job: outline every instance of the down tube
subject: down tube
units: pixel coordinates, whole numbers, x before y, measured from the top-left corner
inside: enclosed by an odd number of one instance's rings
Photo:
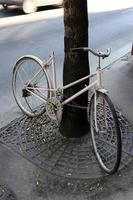
[[[96,81],[92,83],[88,86],[87,86],[83,89],[73,95],[64,101],[63,100],[62,105],[64,105],[68,103],[74,99],[82,94],[97,84],[97,81]]]

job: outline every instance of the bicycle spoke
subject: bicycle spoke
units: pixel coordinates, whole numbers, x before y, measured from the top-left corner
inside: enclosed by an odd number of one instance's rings
[[[40,74],[41,71],[42,73],[42,69],[40,69],[37,73],[33,75],[34,76],[30,79],[29,83],[32,83],[36,77]],[[41,78],[45,75],[43,73]],[[39,80],[37,81],[40,81],[40,77]],[[37,83],[39,82],[34,82]]]
[[[20,72],[18,72],[18,74],[20,78],[20,79],[24,86],[24,82],[20,74]]]
[[[48,81],[48,76],[44,70],[43,71],[43,66],[41,65],[41,61],[39,62],[35,57],[29,56],[27,56],[22,58],[17,62],[17,66],[15,66],[12,82],[13,89],[13,93],[17,103],[22,110],[23,111],[28,115],[31,116],[36,116],[41,114],[45,111],[45,107],[44,106],[46,101],[49,96],[50,92],[49,88],[50,84]]]
[[[99,91],[97,95],[97,99],[98,100],[94,101],[94,95],[91,100],[90,111],[90,123],[92,139],[95,153],[100,165],[107,173],[111,174],[116,172],[119,166],[121,157],[121,137],[118,119],[114,108],[112,103],[106,94],[104,94],[100,92]],[[95,113],[95,105],[96,107],[96,116]],[[95,120],[98,122],[95,124]],[[97,124],[97,128],[96,125],[96,124]],[[95,104],[96,101],[96,105]]]
[[[35,112],[30,105],[27,99],[27,98],[26,96],[25,100],[28,106],[31,111],[31,112],[35,113]]]

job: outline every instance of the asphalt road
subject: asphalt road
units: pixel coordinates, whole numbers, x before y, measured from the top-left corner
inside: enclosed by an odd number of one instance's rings
[[[23,15],[22,11],[18,10],[17,8],[13,9],[12,8],[6,12],[6,11],[1,10],[0,15],[0,82],[0,128],[4,125],[20,114],[12,95],[11,82],[12,72],[13,66],[16,60],[21,56],[27,54],[32,54],[44,59],[48,58],[50,52],[54,50],[56,55],[57,74],[59,82],[62,82],[63,51],[64,34],[63,19],[63,9],[60,8],[56,9],[51,8],[50,10],[47,9],[36,13],[32,15]],[[110,47],[112,51],[111,57],[103,62],[103,67],[111,63],[126,53],[130,51],[133,38],[133,24],[132,20],[133,16],[133,9],[124,9],[122,10],[105,12],[89,13],[89,46],[95,49],[99,50],[106,50],[106,48]],[[91,67],[93,71],[96,60],[92,56],[90,61]]]

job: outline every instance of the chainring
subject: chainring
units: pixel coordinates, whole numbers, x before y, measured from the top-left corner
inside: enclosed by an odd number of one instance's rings
[[[49,117],[54,120],[61,120],[63,107],[60,101],[55,97],[52,97],[47,100],[46,108],[46,112]]]

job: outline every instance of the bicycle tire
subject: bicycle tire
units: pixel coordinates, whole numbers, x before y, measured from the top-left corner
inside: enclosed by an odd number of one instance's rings
[[[38,58],[34,56],[27,55],[22,57],[16,62],[16,63],[13,69],[12,84],[13,95],[14,95],[16,102],[21,110],[27,115],[31,117],[33,117],[41,115],[45,110],[45,103],[50,96],[50,90],[49,92],[50,87],[50,83],[48,75],[43,65],[42,61]],[[40,88],[45,86],[46,91],[41,90]]]
[[[120,164],[122,147],[121,146],[121,135],[118,118],[113,104],[107,94],[97,91],[96,106],[96,117],[95,114],[95,93],[92,97],[90,103],[89,118],[91,134],[94,151],[97,159],[100,166],[106,173],[110,174],[114,174],[118,169]],[[96,130],[96,125],[97,127],[98,130]]]

